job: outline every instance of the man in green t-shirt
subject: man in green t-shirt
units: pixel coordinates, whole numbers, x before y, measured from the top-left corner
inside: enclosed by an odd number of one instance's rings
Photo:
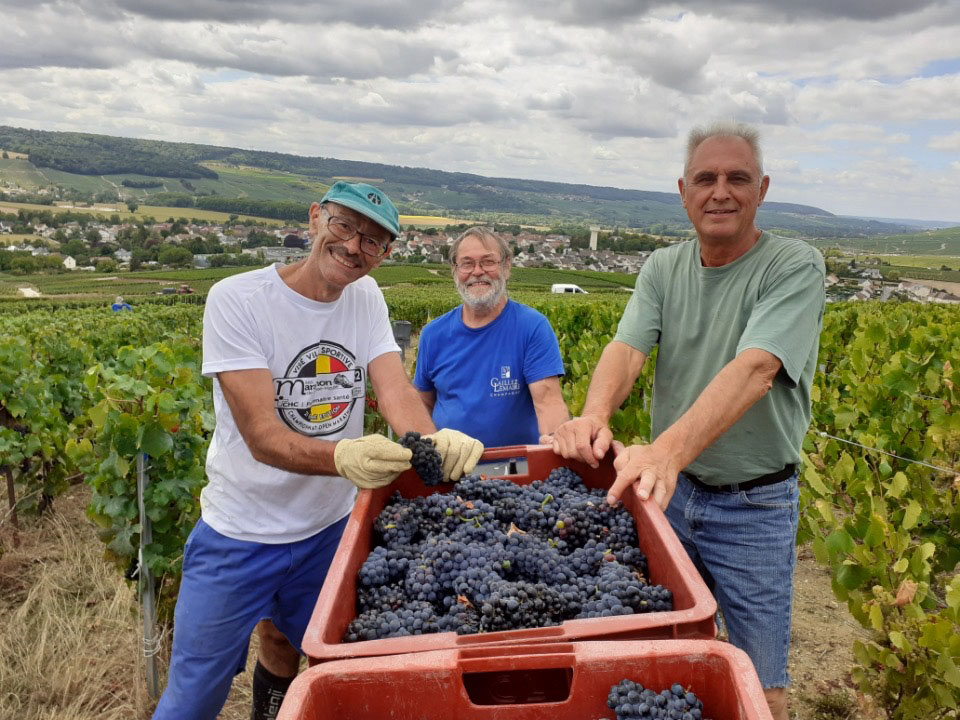
[[[641,271],[615,337],[604,350],[593,375],[582,415],[560,426],[554,436],[553,450],[565,457],[583,460],[595,467],[612,445],[618,474],[607,498],[613,504],[629,488],[644,500],[650,497],[664,509],[675,531],[717,599],[731,642],[746,651],[755,665],[774,718],[787,720],[786,687],[798,505],[797,474],[802,440],[810,421],[810,392],[824,307],[824,263],[818,251],[804,242],[775,236],[755,228],[756,213],[769,187],[755,129],[740,124],[722,123],[691,131],[683,177],[678,182],[681,199],[698,237],[653,253]],[[658,347],[652,402],[652,443],[625,447],[613,440],[608,419],[628,395],[654,345]]]

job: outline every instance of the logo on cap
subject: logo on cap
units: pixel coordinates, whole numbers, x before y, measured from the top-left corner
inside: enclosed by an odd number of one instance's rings
[[[367,195],[368,200],[375,205],[381,205],[382,201],[379,195],[372,192]]]

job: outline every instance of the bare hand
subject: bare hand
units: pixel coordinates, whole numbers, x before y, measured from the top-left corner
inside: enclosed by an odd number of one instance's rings
[[[661,509],[665,510],[675,490],[679,468],[675,459],[655,445],[634,445],[627,447],[614,443],[614,449],[617,455],[614,462],[617,475],[614,483],[608,492],[607,501],[610,505],[618,502],[624,491],[631,486],[639,499],[646,500],[651,496]]]
[[[599,462],[606,454],[613,438],[609,427],[599,420],[590,416],[582,416],[568,421],[560,425],[553,434],[553,451],[564,458],[579,460],[595,468],[599,467]]]

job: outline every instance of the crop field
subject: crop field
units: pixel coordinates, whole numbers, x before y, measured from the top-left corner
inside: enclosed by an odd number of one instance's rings
[[[384,178],[371,178],[347,176],[335,176],[331,179],[354,183],[361,182],[371,184],[384,182]]]
[[[960,281],[960,271],[956,270],[945,271],[943,270],[927,270],[908,266],[892,265],[887,269],[899,272],[901,277],[907,277],[921,280],[925,280],[956,283]]]
[[[188,284],[196,295],[204,295],[217,280],[252,268],[246,267],[223,267],[225,268],[152,270],[103,274],[77,271],[65,273],[16,276],[0,273],[0,295],[15,295],[17,287],[28,286],[37,289],[41,296],[110,301],[118,294],[133,302],[161,294],[163,289]],[[602,273],[590,271],[569,271],[540,268],[514,268],[511,272],[510,287],[514,296],[549,294],[551,284],[561,282],[578,284],[592,294],[624,291],[633,288],[635,275],[620,273]],[[405,286],[418,286],[422,291],[431,286],[449,295],[452,306],[457,297],[448,265],[428,264],[386,264],[370,273],[382,287],[399,289]],[[565,303],[584,300],[583,296],[563,298]]]
[[[960,467],[960,371],[953,366],[960,351],[960,321],[954,308],[906,303],[837,303],[827,307],[812,394],[813,425],[805,440],[797,554],[819,565],[817,592],[806,584],[814,575],[797,575],[796,635],[808,653],[792,666],[810,697],[854,686],[895,720],[956,718],[956,714],[935,712],[955,699],[960,648],[960,576],[955,572],[960,551],[960,486],[955,479]],[[199,512],[198,498],[212,417],[210,383],[200,375],[202,307],[142,305],[129,313],[110,313],[105,306],[79,307],[21,303],[24,313],[0,313],[0,385],[7,388],[0,401],[22,430],[0,427],[21,513],[27,517],[45,495],[59,505],[72,483],[82,480],[91,492],[85,515],[99,530],[71,547],[105,544],[92,554],[109,562],[100,573],[118,585],[103,597],[122,596],[122,573],[138,553],[139,535],[135,474],[137,454],[149,453],[156,482],[144,493],[144,505],[154,524],[151,552],[142,556],[157,578],[161,619],[169,619],[175,601],[184,541]],[[50,552],[23,557],[9,543],[2,561],[18,563],[16,572],[0,569],[5,601],[0,604],[0,677],[26,682],[52,661],[21,663],[27,652],[46,648],[60,635],[34,624],[39,617],[61,618],[64,599],[77,597],[86,609],[117,605],[133,620],[128,603],[98,601],[91,591],[76,592],[79,579],[46,584],[58,595],[45,615],[30,602],[37,595],[19,582],[27,570],[48,564]],[[570,297],[541,292],[515,295],[545,314],[556,332],[564,361],[563,397],[572,413],[580,413],[596,360],[612,336],[629,294],[621,292]],[[450,282],[434,287],[397,287],[384,292],[391,318],[410,321],[415,330],[459,302]],[[652,425],[643,401],[649,391],[655,358],[652,354],[624,407],[609,420],[615,438],[630,443],[648,439]],[[90,714],[63,710],[60,695],[50,699],[51,717],[142,717],[131,712],[106,714],[116,700],[84,699]],[[75,645],[88,652],[77,687],[99,687],[106,683],[91,672],[117,649],[91,652],[87,633]],[[797,720],[859,718],[849,700],[843,714],[796,713]],[[228,270],[168,274],[210,282]],[[114,694],[139,683],[140,668],[124,674]],[[94,620],[76,620],[69,629],[93,628]],[[38,697],[15,686],[8,698]],[[43,690],[61,678],[42,676]],[[817,632],[813,643],[802,640],[811,627]],[[75,689],[61,696],[71,701],[81,694]],[[137,631],[125,625],[120,634],[128,638]],[[822,667],[838,664],[828,677]],[[0,543],[13,533],[5,526]],[[154,271],[152,281],[168,280]],[[813,627],[811,616],[825,617]]]
[[[318,199],[325,193],[329,186],[312,178],[303,175],[248,167],[241,167],[211,163],[204,164],[218,173],[220,179],[198,179],[189,181],[200,191],[213,191],[225,197],[247,197],[260,200],[287,201],[308,203]],[[180,187],[179,192],[185,191]]]
[[[459,224],[470,221],[459,218],[451,218],[439,216],[423,215],[400,215],[400,224],[404,226],[411,225],[418,227],[445,226]]]
[[[888,263],[892,266],[918,268],[932,270],[941,270],[943,265],[952,270],[960,270],[960,256],[926,255],[871,255],[867,257],[872,257]]]
[[[192,208],[187,208],[141,205],[136,212],[130,213],[124,204],[113,206],[82,207],[32,204],[0,201],[0,212],[16,212],[21,209],[48,211],[55,213],[71,211],[107,217],[117,213],[122,221],[135,221],[151,218],[158,221],[162,221],[168,218],[184,218],[201,222],[224,224],[229,222],[230,213]],[[242,215],[236,215],[239,220],[251,220],[262,224],[284,226],[292,223],[274,219]]]
[[[893,254],[911,257],[924,256],[938,256],[960,257],[960,226],[908,234],[867,238],[815,238],[806,240],[818,248],[838,248],[848,251],[873,254]]]
[[[37,170],[33,165],[24,159],[4,159],[0,156],[0,172],[5,180],[24,189],[33,190],[49,183]]]

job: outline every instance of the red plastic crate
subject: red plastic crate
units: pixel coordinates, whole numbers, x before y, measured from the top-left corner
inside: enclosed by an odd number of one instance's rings
[[[406,497],[422,496],[452,488],[449,484],[428,488],[411,469],[400,475],[392,485],[376,490],[360,492],[304,636],[302,646],[311,663],[358,657],[366,657],[508,643],[557,642],[592,639],[714,638],[716,631],[714,622],[715,600],[687,555],[659,507],[651,500],[640,502],[632,492],[624,493],[624,503],[635,519],[640,547],[648,557],[650,582],[666,586],[673,594],[674,610],[604,618],[567,620],[558,626],[466,635],[450,632],[346,643],[342,639],[348,625],[356,616],[356,576],[371,549],[373,522],[395,491]],[[556,467],[568,466],[580,475],[588,487],[609,487],[617,474],[610,458],[594,469],[585,464],[567,460],[553,453],[549,446],[511,446],[486,450],[480,462],[488,462],[525,456],[529,474],[506,476],[512,481],[522,484],[545,478]]]
[[[289,688],[277,720],[382,720],[388,718],[411,720],[592,720],[616,717],[606,704],[609,689],[626,677],[658,692],[677,682],[696,694],[704,704],[704,717],[713,720],[772,720],[757,676],[747,654],[729,644],[711,640],[662,640],[654,641],[587,642],[526,645],[507,645],[335,661],[313,666],[300,675]]]

